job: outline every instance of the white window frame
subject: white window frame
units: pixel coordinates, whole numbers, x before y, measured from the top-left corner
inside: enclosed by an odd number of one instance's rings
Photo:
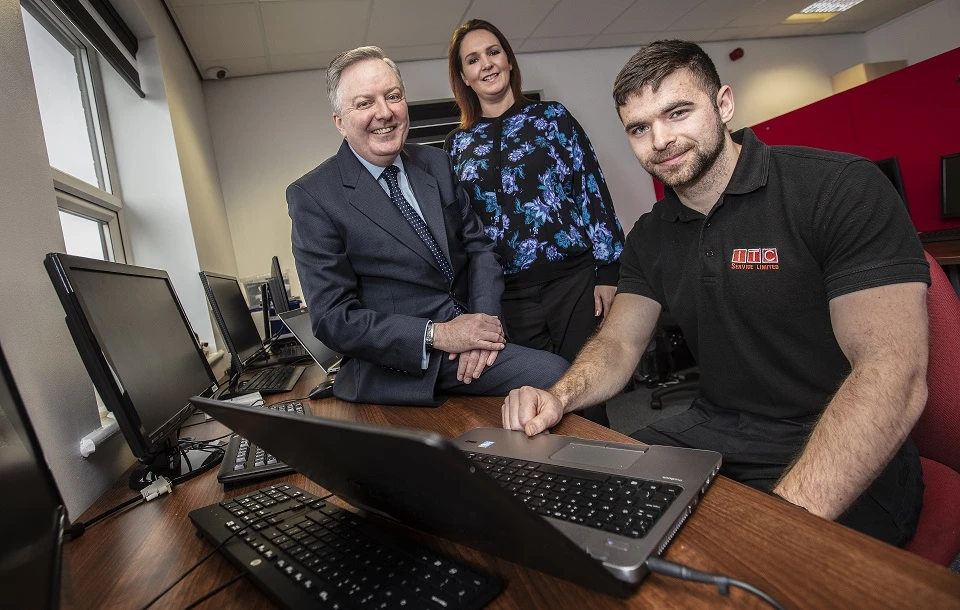
[[[93,185],[51,166],[55,195],[58,209],[106,223],[113,252],[106,258],[119,262],[132,262],[132,250],[125,236],[129,236],[123,217],[122,193],[117,179],[117,166],[106,107],[98,54],[90,45],[84,43],[82,35],[55,6],[42,0],[21,0],[21,5],[55,38],[66,46],[76,48],[75,58],[82,102],[99,185]]]

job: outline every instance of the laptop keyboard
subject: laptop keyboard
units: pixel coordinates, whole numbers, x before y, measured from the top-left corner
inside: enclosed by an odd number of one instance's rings
[[[237,536],[219,549],[258,586],[285,608],[365,609],[414,608],[475,610],[481,608],[498,594],[501,587],[496,579],[387,532],[373,523],[288,484],[279,484],[191,512],[190,517],[200,533],[216,546],[233,533]]]
[[[300,360],[310,358],[310,355],[303,346],[298,343],[289,343],[285,344],[273,345],[270,350],[271,354],[281,362],[291,362]]]
[[[292,472],[293,469],[247,439],[235,434],[228,443],[217,477],[219,482],[230,485],[238,485],[270,476],[275,476]],[[261,407],[295,415],[305,415],[304,404],[299,401],[289,401]]]
[[[634,478],[607,475],[602,473],[465,451],[464,454],[532,510],[542,515],[633,538],[641,538],[647,534],[665,510],[683,490],[680,486]]]
[[[282,392],[291,390],[304,369],[302,366],[285,365],[266,368],[259,371],[252,377],[238,382],[237,386],[243,393],[260,392]]]

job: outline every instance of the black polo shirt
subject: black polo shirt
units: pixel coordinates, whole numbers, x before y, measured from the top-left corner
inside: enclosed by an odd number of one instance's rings
[[[828,302],[831,298],[871,287],[904,282],[930,282],[929,268],[913,225],[894,188],[873,163],[853,155],[808,148],[765,145],[747,128],[732,135],[743,146],[733,175],[718,203],[707,217],[683,205],[672,190],[635,224],[627,239],[621,262],[620,292],[643,295],[660,303],[679,325],[700,366],[702,396],[716,406],[784,419],[807,418],[820,414],[851,369],[832,331]]]

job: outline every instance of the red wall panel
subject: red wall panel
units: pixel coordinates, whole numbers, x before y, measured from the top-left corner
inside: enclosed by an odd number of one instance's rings
[[[960,50],[958,48],[797,110],[754,126],[758,137],[769,144],[802,145],[853,153],[875,160],[896,156],[899,161],[911,217],[918,231],[960,227],[960,219],[940,220],[940,156],[960,152]]]

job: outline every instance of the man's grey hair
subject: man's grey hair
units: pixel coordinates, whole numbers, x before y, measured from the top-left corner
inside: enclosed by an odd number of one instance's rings
[[[382,49],[376,46],[363,46],[342,53],[332,60],[326,71],[326,81],[328,98],[334,113],[340,116],[342,112],[340,90],[340,81],[342,74],[349,66],[362,61],[373,59],[383,60],[395,73],[400,83],[401,91],[405,92],[403,80],[397,65],[385,55]]]

